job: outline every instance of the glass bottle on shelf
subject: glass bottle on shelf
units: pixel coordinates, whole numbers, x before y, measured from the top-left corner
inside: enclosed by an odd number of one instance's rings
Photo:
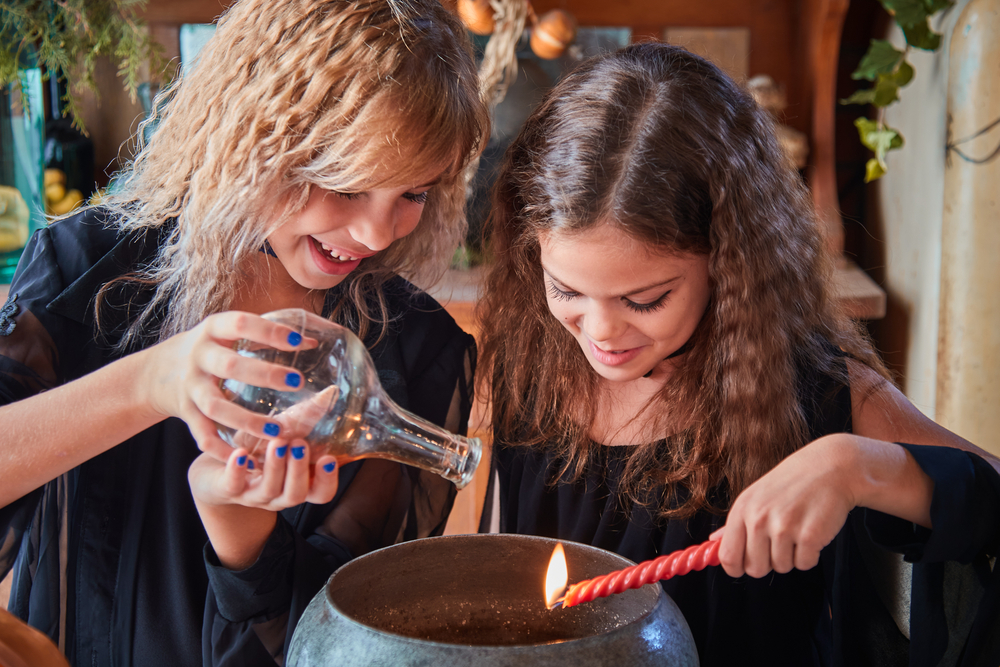
[[[95,189],[94,168],[94,148],[91,140],[73,126],[72,119],[63,115],[65,97],[67,92],[66,81],[53,74],[47,82],[47,111],[45,125],[45,138],[43,154],[45,166],[44,182],[46,212],[51,215],[64,215],[87,201]]]
[[[10,283],[25,245],[33,232],[45,225],[43,194],[43,169],[42,146],[44,139],[44,107],[41,71],[32,52],[26,50],[21,53],[20,86],[13,84],[0,88],[0,284]]]
[[[221,386],[228,399],[244,408],[267,415],[280,425],[280,437],[287,439],[301,438],[309,442],[311,462],[326,454],[334,455],[340,464],[363,458],[384,458],[434,472],[462,488],[471,480],[482,455],[481,440],[457,435],[399,407],[384,392],[369,354],[363,343],[348,329],[301,309],[287,309],[265,314],[264,318],[290,326],[302,336],[302,342],[295,351],[281,351],[244,340],[235,344],[239,354],[295,368],[302,374],[302,387],[294,391],[282,391],[252,386],[230,379],[222,381]],[[258,461],[263,459],[268,441],[258,436],[219,425],[219,434],[231,445],[247,449]]]

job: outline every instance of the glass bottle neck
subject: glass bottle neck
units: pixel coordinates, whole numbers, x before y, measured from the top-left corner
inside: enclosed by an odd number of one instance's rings
[[[369,404],[355,451],[361,455],[378,456],[431,471],[453,482],[460,490],[471,481],[481,458],[482,448],[480,439],[461,436],[425,420],[397,406],[390,406],[380,398],[373,398]]]

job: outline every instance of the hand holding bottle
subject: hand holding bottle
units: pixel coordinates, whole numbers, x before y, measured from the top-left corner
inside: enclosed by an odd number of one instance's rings
[[[341,464],[360,458],[383,458],[429,470],[453,482],[460,488],[471,480],[481,456],[481,444],[478,439],[459,436],[399,407],[385,394],[372,361],[362,342],[349,330],[314,314],[300,309],[288,309],[265,314],[263,318],[286,326],[301,337],[302,343],[294,348],[274,345],[261,338],[242,340],[235,345],[239,356],[273,368],[275,364],[297,370],[302,379],[302,386],[293,389],[279,384],[260,384],[233,376],[222,382],[222,391],[235,405],[257,412],[279,428],[284,438],[301,438],[309,443],[311,461],[330,454]],[[234,447],[246,448],[257,461],[263,460],[268,441],[259,431],[241,429],[219,419],[220,436]]]
[[[307,445],[301,440],[272,439],[262,457],[263,467],[254,466],[245,449],[236,448],[225,463],[207,454],[200,455],[189,468],[188,478],[194,500],[217,557],[222,565],[231,569],[244,569],[255,562],[278,521],[278,511],[304,503],[324,504],[333,499],[338,487],[338,476],[335,462],[332,457],[321,457],[313,468],[306,457]]]
[[[306,502],[322,504],[331,501],[337,490],[336,462],[332,456],[319,457],[314,466],[307,459],[307,443],[299,439],[292,440],[274,439],[269,442],[264,458],[267,464],[256,466],[244,448],[233,449],[227,461],[223,462],[207,454],[201,454],[190,467],[188,476],[193,495],[200,505],[239,505],[273,511],[278,511]]]
[[[233,347],[235,341],[244,339],[279,350],[293,350],[303,344],[300,335],[289,327],[250,313],[232,311],[211,315],[194,328],[137,353],[144,356],[143,373],[136,385],[138,390],[146,393],[145,403],[163,417],[179,417],[187,423],[200,448],[221,461],[229,460],[233,447],[219,437],[218,425],[266,440],[283,435],[281,426],[267,414],[261,414],[236,405],[227,399],[220,388],[220,380],[229,380],[286,392],[295,392],[302,384],[302,377],[295,369],[239,354]]]

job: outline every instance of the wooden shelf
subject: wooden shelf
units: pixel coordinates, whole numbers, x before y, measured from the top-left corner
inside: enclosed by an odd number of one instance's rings
[[[852,262],[845,260],[835,270],[832,287],[835,298],[840,304],[848,316],[853,319],[865,320],[882,319],[886,313],[886,292],[862,270]]]
[[[178,25],[188,23],[212,23],[231,5],[233,0],[152,0],[145,5],[141,13],[142,19],[151,24],[159,23]]]
[[[886,303],[885,292],[860,267],[848,260],[842,258],[834,272],[832,290],[835,298],[852,319],[878,319],[885,315]],[[463,329],[475,335],[477,331],[472,315],[481,290],[480,284],[483,277],[482,267],[476,267],[468,270],[450,269],[438,284],[428,289],[428,293],[446,308]]]

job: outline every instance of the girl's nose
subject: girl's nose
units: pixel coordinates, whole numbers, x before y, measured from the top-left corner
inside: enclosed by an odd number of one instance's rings
[[[366,210],[352,226],[351,234],[354,239],[373,251],[381,251],[388,247],[395,239],[396,218],[392,207],[372,206]]]
[[[627,323],[609,308],[600,305],[596,305],[585,313],[583,320],[582,328],[590,339],[596,342],[612,341],[622,335],[627,328]]]

